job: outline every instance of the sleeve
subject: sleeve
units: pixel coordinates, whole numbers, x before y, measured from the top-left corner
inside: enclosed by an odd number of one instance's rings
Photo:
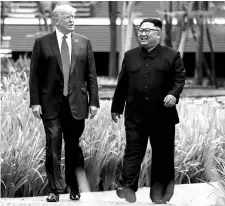
[[[126,66],[126,52],[123,61],[121,71],[118,78],[117,86],[114,93],[111,109],[111,112],[113,112],[121,114],[123,113],[126,99],[128,90],[128,76]]]
[[[33,49],[32,54],[30,65],[30,76],[29,83],[30,101],[30,107],[34,106],[35,105],[40,105],[40,98],[39,87],[39,83],[40,79],[39,78],[39,74],[41,66],[40,51],[40,44],[38,39],[36,39],[34,45]]]
[[[92,50],[92,46],[90,40],[88,40],[88,49],[87,47],[88,53],[88,57],[87,80],[87,87],[89,95],[89,105],[92,106],[100,107],[99,103],[98,90],[97,76],[96,71],[94,55]]]
[[[179,98],[185,84],[186,74],[182,59],[181,60],[180,52],[177,52],[175,55],[173,62],[172,68],[173,72],[172,87],[168,93],[169,94],[173,95],[177,99],[176,103],[180,102],[179,101]]]

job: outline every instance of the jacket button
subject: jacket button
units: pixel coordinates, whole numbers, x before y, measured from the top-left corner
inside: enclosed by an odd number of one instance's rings
[[[147,75],[143,76],[146,78],[149,76]]]
[[[149,67],[149,64],[146,64],[146,67]]]
[[[147,87],[149,86],[145,86],[145,89],[149,88]]]
[[[144,99],[149,100],[149,97],[147,97]]]

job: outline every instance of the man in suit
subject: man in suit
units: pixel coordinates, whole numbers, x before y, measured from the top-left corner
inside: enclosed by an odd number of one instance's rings
[[[136,197],[135,193],[138,188],[138,182],[141,164],[145,154],[149,135],[152,152],[152,157],[150,191],[150,199],[157,204],[163,204],[169,201],[173,195],[174,187],[174,146],[175,126],[179,121],[175,104],[177,104],[185,82],[185,70],[179,52],[173,49],[160,45],[162,22],[157,19],[153,19],[149,18],[142,21],[138,33],[138,35],[141,46],[130,50],[125,53],[122,65],[122,69],[119,76],[118,83],[114,95],[111,109],[112,121],[117,122],[123,112],[125,103],[126,103],[125,114],[126,145],[123,163],[122,178],[122,187],[117,188],[117,194],[120,198],[124,198],[129,202],[136,202]]]
[[[98,89],[95,64],[94,57],[90,40],[86,37],[74,32],[74,21],[76,9],[68,5],[58,5],[53,12],[53,22],[56,27],[55,31],[37,38],[34,44],[30,67],[30,106],[35,117],[42,119],[46,136],[46,158],[45,165],[48,182],[49,191],[48,202],[55,202],[59,201],[59,194],[64,192],[66,186],[63,180],[60,168],[61,160],[62,134],[65,142],[65,174],[66,184],[70,189],[70,199],[75,200],[80,200],[80,194],[79,187],[75,172],[77,170],[84,169],[84,159],[82,151],[79,145],[79,139],[83,132],[85,124],[85,120],[90,112],[90,118],[93,118],[96,114],[99,106]]]

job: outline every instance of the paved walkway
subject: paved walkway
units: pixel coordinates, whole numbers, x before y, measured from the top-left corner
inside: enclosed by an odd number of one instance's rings
[[[0,198],[0,204],[1,206],[5,205],[10,206],[16,205],[27,206],[45,206],[49,205],[65,206],[73,205],[80,206],[128,206],[132,205],[135,206],[139,206],[156,205],[152,204],[149,198],[149,188],[140,188],[136,194],[137,196],[137,203],[128,203],[124,200],[117,197],[115,191],[97,192],[87,192],[81,194],[81,199],[76,202],[69,200],[68,194],[60,195],[60,202],[54,203],[47,203],[45,200],[46,196],[41,197],[23,198]],[[175,187],[175,191],[174,195],[169,204],[169,205],[174,206],[225,206],[224,202],[222,202],[221,198],[223,194],[219,184],[215,183],[211,186],[205,183],[199,183],[201,184],[177,185]]]

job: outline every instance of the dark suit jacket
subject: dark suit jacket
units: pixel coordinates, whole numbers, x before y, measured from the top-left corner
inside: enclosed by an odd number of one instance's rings
[[[55,30],[54,32],[44,35],[36,39],[34,44],[30,67],[30,80],[29,84],[30,88],[30,106],[37,105],[41,105],[43,114],[41,118],[50,119],[57,117],[63,97],[63,72],[60,52]],[[72,44],[71,59],[71,64],[69,82],[69,103],[73,117],[77,119],[84,119],[88,117],[88,106],[91,105],[99,107],[98,89],[95,64],[91,43],[89,39],[76,33],[72,33],[71,40]]]
[[[149,53],[143,47],[138,47],[130,50],[125,53],[121,71],[119,77],[117,86],[114,95],[111,110],[111,112],[122,114],[126,102],[125,118],[129,117],[137,118],[146,115],[151,115],[155,118],[156,117],[167,118],[175,124],[179,122],[176,107],[168,108],[165,107],[163,101],[166,95],[170,94],[176,97],[178,103],[181,92],[185,83],[185,70],[179,52],[171,48],[165,47],[159,44]]]

